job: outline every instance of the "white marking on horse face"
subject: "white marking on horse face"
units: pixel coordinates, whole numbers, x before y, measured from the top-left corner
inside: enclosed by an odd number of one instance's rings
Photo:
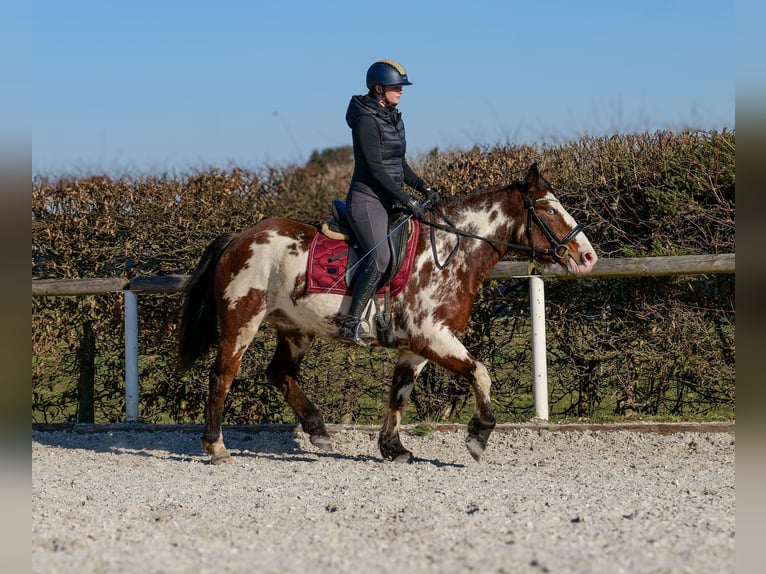
[[[580,261],[576,261],[571,257],[566,260],[566,265],[569,271],[576,274],[586,273],[592,269],[598,258],[589,240],[584,232],[580,232],[574,239],[581,257]],[[574,228],[578,224],[575,220],[553,195],[549,191],[543,199],[556,203],[556,208],[566,223],[570,228]]]
[[[558,200],[551,192],[547,192],[547,194],[539,201],[548,201],[556,204],[555,210],[561,215],[565,222],[570,228],[574,228],[577,224],[577,223],[571,215],[561,204]],[[582,236],[582,234],[579,234],[578,237]]]
[[[575,240],[578,246],[578,249],[581,255],[580,261],[576,261],[572,258],[567,259],[567,267],[570,272],[577,274],[581,274],[589,272],[598,261],[598,257],[590,242],[584,233],[580,233]]]

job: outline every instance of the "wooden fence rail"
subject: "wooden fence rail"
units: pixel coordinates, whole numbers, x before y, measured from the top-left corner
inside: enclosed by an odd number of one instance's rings
[[[735,254],[730,254],[673,256],[638,258],[622,258],[600,259],[589,274],[582,276],[570,274],[562,268],[540,273],[541,277],[571,278],[586,279],[612,277],[655,276],[707,274],[735,274]],[[190,276],[184,275],[135,277],[131,279],[117,278],[32,280],[32,296],[77,296],[103,294],[128,290],[140,293],[169,293],[182,291]],[[529,263],[520,261],[501,261],[491,272],[488,279],[507,279],[529,277]]]
[[[715,274],[735,274],[735,254],[732,254],[600,259],[588,275],[572,275],[562,268],[530,275],[529,262],[511,261],[500,262],[491,272],[488,279],[502,279],[525,278],[529,279],[530,301],[530,314],[532,321],[532,352],[533,388],[536,418],[548,420],[547,380],[543,277],[593,279],[591,278]],[[112,278],[49,280],[32,280],[32,296],[79,296],[124,292],[125,324],[126,422],[137,422],[139,409],[138,384],[138,318],[137,293],[169,293],[182,291],[190,276],[184,275],[169,275],[128,278]]]

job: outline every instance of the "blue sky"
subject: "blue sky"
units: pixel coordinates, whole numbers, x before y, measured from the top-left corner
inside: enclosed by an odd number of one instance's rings
[[[409,155],[415,156],[437,148],[444,151],[499,144],[554,143],[581,136],[673,129],[718,129],[734,127],[736,64],[735,2],[720,0],[645,0],[630,2],[571,0],[440,2],[410,0],[381,2],[138,0],[129,1],[34,0],[32,16],[31,82],[33,174],[182,172],[214,166],[255,168],[305,162],[313,151],[352,143],[344,117],[349,97],[363,92],[366,67],[379,58],[393,58],[405,66],[414,85],[405,89],[400,107],[406,122]]]

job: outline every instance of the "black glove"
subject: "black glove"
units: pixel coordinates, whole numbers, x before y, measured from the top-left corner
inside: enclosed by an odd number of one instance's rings
[[[443,199],[439,193],[434,189],[428,186],[423,192],[427,200],[432,207],[435,207],[443,203]]]
[[[414,218],[419,220],[422,219],[425,213],[425,209],[416,198],[410,198],[406,204],[405,208]]]

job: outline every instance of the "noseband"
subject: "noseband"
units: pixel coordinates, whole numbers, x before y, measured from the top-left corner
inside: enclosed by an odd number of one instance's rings
[[[567,254],[567,244],[575,238],[583,229],[583,224],[577,224],[564,238],[559,239],[550,227],[536,212],[534,208],[535,203],[544,199],[533,200],[529,197],[526,184],[512,188],[520,192],[527,214],[526,235],[530,245],[523,245],[510,243],[469,233],[456,228],[436,206],[429,209],[430,221],[423,221],[430,229],[432,249],[434,254],[434,260],[437,268],[442,269],[448,264],[459,248],[461,236],[480,240],[492,244],[500,245],[517,250],[529,252],[532,259],[537,254],[552,256],[557,262],[563,263]],[[451,232],[457,236],[457,243],[450,253],[444,263],[440,263],[436,252],[436,245],[434,233],[435,229]],[[532,242],[533,225],[538,226],[549,242],[552,248],[544,249],[535,249]],[[449,225],[442,225],[434,222],[434,213],[438,214]]]
[[[583,224],[577,224],[564,238],[559,239],[544,220],[537,214],[534,208],[534,202],[543,200],[543,198],[533,201],[531,199],[525,190],[520,190],[525,207],[527,210],[527,219],[526,234],[529,241],[529,249],[533,258],[537,252],[553,256],[559,262],[563,261],[567,251],[566,244],[573,240],[583,229]],[[535,250],[532,240],[532,223],[536,224],[549,241],[552,247],[551,249]]]

